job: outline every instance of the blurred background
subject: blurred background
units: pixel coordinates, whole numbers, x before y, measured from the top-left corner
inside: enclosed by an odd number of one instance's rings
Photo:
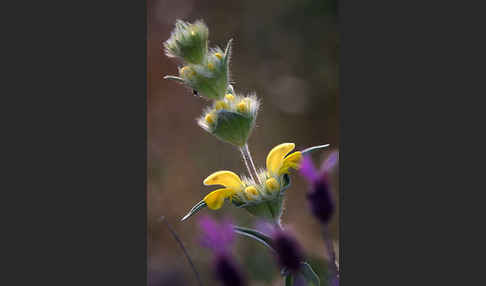
[[[335,0],[296,0],[292,1],[262,0],[231,1],[163,0],[148,0],[148,119],[148,188],[147,192],[148,212],[148,257],[149,285],[198,285],[181,249],[159,217],[164,216],[183,241],[206,285],[218,285],[211,274],[211,253],[199,245],[197,215],[181,224],[180,220],[190,208],[213,189],[202,185],[203,179],[214,171],[225,169],[241,174],[247,173],[239,152],[235,147],[217,140],[199,127],[195,121],[210,102],[192,95],[192,91],[173,81],[160,79],[165,75],[177,75],[177,68],[181,63],[172,58],[167,58],[161,50],[161,43],[168,39],[176,19],[191,21],[203,19],[209,28],[210,47],[216,45],[224,48],[230,38],[234,38],[231,65],[231,78],[237,93],[255,92],[262,102],[255,129],[248,143],[257,167],[264,167],[267,154],[274,146],[283,142],[294,142],[298,150],[320,144],[331,143],[331,150],[337,150],[339,143],[339,34],[337,30],[337,4]],[[301,244],[310,263],[323,280],[326,274],[325,252],[321,227],[311,215],[306,201],[307,185],[297,173],[292,172],[292,185],[286,196],[286,206],[282,220],[285,226],[292,230]],[[242,268],[251,285],[282,285],[282,281],[272,256],[260,245],[249,239],[237,237],[234,250],[235,258]],[[217,217],[229,217],[240,225],[252,227],[255,221],[246,211],[237,209],[230,204],[226,204],[219,212],[205,209],[200,212]],[[338,215],[335,215],[330,229],[337,248],[339,236]],[[332,177],[334,195],[338,197],[338,171]],[[313,154],[314,161],[319,164],[330,151]]]

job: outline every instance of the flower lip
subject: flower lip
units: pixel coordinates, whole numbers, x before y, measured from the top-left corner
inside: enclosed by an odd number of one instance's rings
[[[218,171],[213,173],[206,178],[203,182],[204,186],[216,185],[220,185],[236,190],[240,190],[243,186],[243,184],[239,176],[233,172],[225,170],[221,171]]]
[[[226,198],[230,198],[234,193],[233,189],[227,188],[222,188],[224,189],[220,189],[213,191],[207,195],[203,199],[207,206],[211,209],[216,210],[221,208]]]

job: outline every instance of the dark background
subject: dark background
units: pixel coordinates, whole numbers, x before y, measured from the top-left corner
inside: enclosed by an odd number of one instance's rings
[[[180,218],[212,189],[202,185],[202,180],[214,171],[226,169],[241,173],[247,172],[236,147],[221,142],[203,131],[195,121],[209,101],[192,96],[192,91],[175,82],[161,79],[163,75],[177,74],[177,68],[181,63],[165,56],[161,50],[161,43],[168,39],[176,19],[191,21],[202,18],[209,27],[210,46],[219,45],[223,49],[230,38],[234,39],[231,66],[231,78],[238,93],[256,92],[262,103],[255,130],[249,140],[249,146],[257,167],[264,167],[266,157],[271,148],[283,142],[295,142],[297,150],[325,143],[331,144],[331,150],[339,149],[339,34],[337,30],[336,1],[148,1],[148,99],[147,103],[148,147],[148,264],[150,285],[166,285],[164,281],[186,285],[195,285],[194,277],[180,249],[164,225],[157,220],[164,215],[184,242],[206,283],[215,283],[210,274],[211,254],[198,244],[197,216],[181,224]],[[310,214],[305,197],[307,186],[302,178],[294,173],[292,186],[287,194],[283,223],[294,231],[312,264],[323,278],[325,251],[320,227]],[[273,259],[261,246],[250,240],[237,238],[235,256],[253,285],[278,285],[282,283]],[[255,221],[245,212],[226,204],[220,211],[203,210],[202,213],[230,217],[241,225],[252,226]],[[336,214],[331,225],[332,235],[337,247],[339,237],[338,218]],[[337,171],[333,180],[333,192],[338,195],[339,181]],[[314,156],[316,163],[321,161],[328,152],[324,151]]]

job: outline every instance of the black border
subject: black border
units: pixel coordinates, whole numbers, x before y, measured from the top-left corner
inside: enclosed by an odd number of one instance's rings
[[[147,45],[147,18],[145,1],[84,1],[59,4],[43,2],[37,5],[24,3],[9,28],[21,30],[14,32],[14,39],[4,39],[16,47],[9,56],[14,62],[11,73],[18,73],[21,78],[13,86],[10,99],[18,104],[11,121],[12,133],[3,135],[14,143],[7,149],[10,157],[3,160],[12,171],[18,170],[18,174],[6,176],[11,180],[7,194],[16,197],[17,205],[10,198],[3,201],[15,206],[8,212],[11,229],[6,224],[3,232],[12,240],[8,243],[10,256],[5,258],[11,261],[6,275],[13,275],[8,284],[26,284],[25,279],[33,279],[34,284],[65,285],[147,285],[146,151]],[[11,14],[15,9],[7,9]]]

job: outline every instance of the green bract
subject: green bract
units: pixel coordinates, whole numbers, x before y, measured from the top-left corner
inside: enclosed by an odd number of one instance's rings
[[[259,106],[259,103],[255,96],[244,97],[229,95],[232,99],[225,98],[224,100],[216,101],[213,107],[206,110],[203,115],[199,118],[198,123],[202,128],[222,141],[232,144],[239,147],[245,145],[250,135],[253,128],[254,128]]]
[[[279,191],[274,193],[274,195],[270,197],[263,200],[248,203],[244,204],[239,204],[235,200],[234,203],[237,207],[245,209],[252,214],[258,217],[273,221],[279,221],[282,214],[283,209],[282,209],[285,192],[290,185],[290,178],[288,174],[284,174],[282,178],[282,186]]]
[[[224,52],[219,48],[212,49],[208,55],[203,60],[200,64],[187,64],[179,69],[179,77],[173,76],[166,76],[165,78],[179,81],[185,84],[194,90],[199,94],[210,99],[222,99],[224,96],[229,86],[229,64],[231,41],[231,39],[227,45],[225,52]]]
[[[207,27],[201,20],[197,21],[193,24],[179,20],[177,20],[175,27],[169,39],[164,44],[165,50],[168,57],[179,57],[192,64],[200,64],[204,61],[208,48],[208,36],[209,32]]]

